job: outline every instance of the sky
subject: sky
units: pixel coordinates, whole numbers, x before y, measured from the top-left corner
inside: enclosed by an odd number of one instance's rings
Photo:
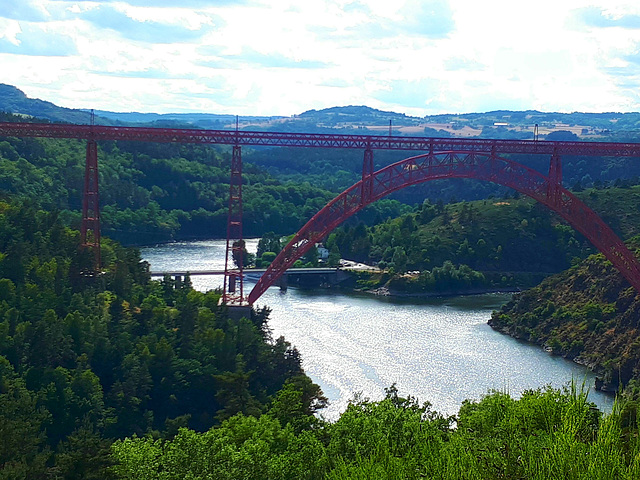
[[[0,0],[0,82],[16,86],[33,98],[41,98],[69,108],[91,108],[122,112],[196,112],[247,115],[294,115],[308,110],[347,105],[363,105],[421,117],[441,113],[470,113],[503,109],[572,112],[640,112],[640,1],[537,0],[253,0]]]

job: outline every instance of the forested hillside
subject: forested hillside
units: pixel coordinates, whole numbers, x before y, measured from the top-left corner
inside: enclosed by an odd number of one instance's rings
[[[314,185],[338,193],[360,180],[362,172],[363,152],[351,150],[314,149],[290,148],[274,148],[254,151],[246,155],[246,160],[266,170],[281,181],[310,182]],[[564,185],[575,192],[589,187],[600,188],[628,183],[635,184],[639,183],[640,173],[640,163],[637,159],[623,158],[604,158],[565,156],[562,161]],[[444,203],[485,199],[492,197],[502,197],[511,190],[496,184],[470,179],[451,179],[431,181],[395,192],[388,197],[411,205],[420,204],[426,199],[434,203],[440,200]],[[374,151],[374,169],[377,170],[385,166],[423,152],[406,152]],[[548,175],[549,161],[548,156],[506,155],[504,156]],[[554,135],[553,140],[580,140],[576,135],[565,132],[565,134]],[[640,140],[640,135],[630,137],[631,142]]]
[[[547,275],[565,270],[595,251],[590,243],[552,211],[528,198],[515,195],[478,201],[449,204],[424,202],[415,211],[370,227],[364,225],[340,227],[327,238],[326,245],[329,249],[337,248],[342,257],[369,263],[377,263],[380,268],[395,275],[373,276],[368,282],[362,281],[362,287],[375,288],[384,285],[400,293],[477,291],[486,288],[527,287],[534,286]],[[640,233],[640,186],[622,188],[590,189],[576,193],[603,218],[621,238],[627,238]]]
[[[60,107],[50,102],[38,99],[29,98],[26,94],[14,86],[0,83],[0,112],[14,113],[23,116],[32,117],[36,117],[53,121],[58,121],[70,123],[86,124],[90,122],[90,112]]]
[[[374,135],[387,135],[390,120],[393,135],[431,136],[478,136],[484,138],[504,138],[533,139],[533,127],[539,123],[544,140],[640,141],[640,116],[636,113],[571,114],[531,111],[498,111],[419,118],[363,106],[345,106],[308,111],[289,117],[241,117],[240,128],[248,130],[272,131],[351,133]],[[188,235],[209,236],[221,226],[218,216],[199,210],[211,208],[211,177],[178,164],[183,160],[217,166],[228,172],[227,158],[220,159],[220,151],[190,147],[145,147],[117,144],[118,152],[111,156],[112,146],[102,145],[101,162],[120,163],[117,181],[124,184],[136,201],[115,205],[119,209],[141,210],[135,221],[142,222],[153,237],[159,240]],[[261,170],[247,170],[246,182],[250,190],[256,185],[283,186],[293,184],[307,200],[332,197],[361,179],[362,151],[323,149],[267,148],[253,150],[245,147],[243,154],[244,162]],[[577,190],[590,187],[598,188],[622,180],[638,183],[640,163],[635,159],[575,157],[565,156],[563,160],[564,185]],[[421,204],[423,200],[451,202],[503,196],[509,191],[502,186],[470,180],[458,179],[430,182],[399,191],[388,197],[409,205]],[[0,113],[2,121],[57,121],[88,124],[90,120],[90,112],[63,108],[42,100],[29,98],[16,87],[0,84],[0,112],[13,112],[14,116]],[[225,129],[234,128],[233,116],[209,114],[150,114],[98,112],[97,124],[126,123],[138,125]],[[292,225],[299,225],[310,218],[306,203],[270,188],[262,198],[266,201],[257,205],[258,199],[250,199],[250,205],[261,210],[268,204],[276,210],[265,219],[258,214],[246,224],[250,234],[263,233],[263,224],[275,221],[274,230],[284,233],[293,233]],[[147,174],[149,165],[139,164],[139,154],[173,165],[162,167],[163,173],[176,174],[176,186],[156,185],[160,190],[153,191],[149,185],[142,185],[147,192],[134,194],[135,183]],[[376,169],[422,152],[396,152],[376,151],[373,157]],[[400,212],[398,205],[387,204],[383,207],[372,206],[361,217],[370,223]],[[517,155],[513,159],[546,174],[548,170],[548,157]],[[110,225],[111,235],[129,241],[131,219],[123,218]],[[195,210],[181,204],[167,205],[173,198],[189,194],[194,196]],[[19,150],[6,154],[26,159],[37,167],[42,159]],[[250,177],[268,172],[269,180]],[[111,187],[112,175],[103,182],[107,188]],[[107,212],[105,220],[110,223],[114,212]],[[154,211],[153,201],[159,204],[161,212]],[[48,144],[37,141],[48,154]],[[215,197],[228,194],[222,187]],[[321,190],[307,189],[307,183]],[[73,155],[81,164],[83,156]],[[287,219],[278,218],[284,210]],[[218,161],[211,163],[213,155]]]
[[[79,233],[64,226],[56,212],[41,211],[31,201],[17,201],[0,199],[0,434],[0,478],[17,479],[63,478],[68,479],[110,478],[107,468],[111,463],[109,445],[116,439],[136,435],[170,439],[182,426],[204,431],[236,414],[260,415],[281,389],[301,394],[301,404],[310,415],[325,402],[320,390],[303,373],[298,352],[282,338],[272,340],[268,326],[268,309],[257,311],[248,319],[230,320],[225,308],[218,306],[219,293],[193,291],[188,281],[177,288],[171,280],[149,281],[148,265],[140,261],[138,253],[105,239],[102,248],[104,273],[93,278],[80,274],[92,259],[79,249]]]
[[[575,267],[547,279],[537,286],[518,295],[498,312],[494,312],[489,323],[494,328],[509,335],[544,346],[555,354],[561,355],[587,365],[599,374],[600,380],[598,386],[614,392],[626,386],[633,392],[640,393],[640,296],[600,253],[590,257]],[[639,255],[640,237],[635,237],[628,245]]]

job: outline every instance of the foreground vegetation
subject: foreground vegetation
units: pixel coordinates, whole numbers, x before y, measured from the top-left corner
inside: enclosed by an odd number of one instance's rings
[[[119,478],[137,480],[214,478],[219,479],[384,479],[537,479],[635,479],[640,477],[640,448],[636,406],[633,402],[619,403],[612,414],[604,416],[586,400],[586,394],[575,389],[560,391],[549,388],[526,392],[517,400],[504,392],[492,392],[479,401],[465,401],[456,417],[445,417],[411,398],[401,398],[393,386],[383,401],[354,400],[335,423],[325,424],[303,414],[298,398],[290,392],[281,392],[268,413],[258,418],[237,415],[203,434],[182,428],[173,440],[156,440],[150,437],[126,439],[115,443],[111,449],[117,462],[113,469]]]
[[[525,392],[519,401],[502,392],[490,392],[483,400],[465,402],[456,417],[446,417],[411,398],[401,398],[393,386],[382,401],[355,400],[336,422],[328,423],[316,417],[326,400],[301,369],[300,356],[284,339],[270,339],[267,311],[254,312],[250,319],[231,320],[218,304],[219,294],[192,291],[188,282],[177,288],[169,279],[152,283],[136,252],[105,240],[103,251],[105,273],[97,277],[82,276],[91,258],[78,249],[78,233],[64,226],[56,213],[44,212],[29,202],[6,199],[0,201],[0,429],[0,479],[106,479],[259,478],[272,479],[421,478],[630,478],[640,475],[637,406],[632,400],[620,404],[611,415],[603,417],[580,392],[547,389]]]
[[[219,294],[195,292],[187,282],[177,288],[169,279],[152,283],[137,253],[108,240],[103,244],[104,274],[96,277],[82,275],[92,258],[78,248],[78,233],[64,226],[56,213],[44,212],[30,202],[5,198],[0,203],[0,429],[0,479],[76,479],[271,478],[276,479],[417,478],[637,478],[640,473],[637,407],[631,397],[604,418],[581,392],[546,389],[526,392],[518,400],[503,392],[490,392],[483,400],[465,402],[456,417],[446,417],[411,398],[401,398],[393,386],[383,401],[355,400],[336,422],[325,422],[316,416],[327,400],[303,373],[298,352],[283,339],[270,339],[267,311],[257,311],[248,319],[232,320],[218,304]]]
[[[109,466],[113,461],[109,448],[114,440],[136,434],[171,439],[181,426],[204,431],[237,414],[260,415],[284,387],[300,395],[305,412],[311,414],[326,402],[318,387],[303,373],[299,353],[282,338],[272,339],[267,325],[268,310],[255,311],[249,319],[232,320],[218,303],[219,293],[194,291],[187,282],[178,287],[168,278],[161,282],[149,281],[148,265],[141,261],[137,252],[104,239],[102,251],[104,274],[89,277],[81,273],[90,270],[91,256],[79,248],[79,233],[64,226],[55,212],[44,212],[29,202],[0,199],[0,437],[0,479],[109,479]]]

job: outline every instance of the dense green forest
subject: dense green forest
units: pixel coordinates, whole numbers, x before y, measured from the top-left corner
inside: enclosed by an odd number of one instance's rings
[[[106,239],[102,246],[104,273],[90,277],[82,274],[92,257],[79,248],[79,233],[64,226],[58,213],[40,210],[32,202],[6,199],[0,200],[0,435],[0,478],[13,479],[78,478],[109,479],[108,466],[113,463],[109,448],[114,440],[135,435],[169,439],[183,426],[202,432],[239,413],[259,416],[282,390],[300,395],[303,410],[309,415],[324,405],[326,399],[301,369],[300,354],[282,338],[272,340],[268,326],[268,308],[253,312],[250,319],[232,320],[219,304],[220,293],[194,291],[188,281],[177,287],[170,279],[149,281],[148,264],[141,262],[138,253]]]
[[[107,240],[103,245],[104,274],[90,278],[81,274],[90,258],[78,249],[78,233],[63,225],[57,213],[40,210],[31,201],[4,199],[0,204],[0,424],[3,440],[0,450],[0,478],[14,479],[77,478],[167,479],[178,478],[330,478],[586,478],[637,478],[640,459],[636,405],[631,398],[605,418],[577,391],[542,390],[524,393],[519,401],[502,392],[491,392],[483,399],[465,402],[456,417],[445,417],[410,398],[401,398],[392,386],[385,400],[374,402],[356,398],[336,422],[327,423],[315,416],[325,403],[323,395],[301,370],[299,353],[283,339],[270,339],[267,310],[255,311],[251,319],[231,320],[218,304],[219,293],[192,291],[188,282],[178,287],[169,280],[149,282],[147,268],[135,251]]]

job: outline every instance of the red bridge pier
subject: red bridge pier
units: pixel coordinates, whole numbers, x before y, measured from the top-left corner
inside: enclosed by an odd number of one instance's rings
[[[82,208],[81,238],[80,241],[82,247],[93,251],[93,267],[94,273],[99,273],[101,269],[101,244],[99,194],[98,167],[97,144],[95,140],[90,139],[87,144],[86,152],[85,173]]]
[[[243,238],[242,218],[243,214],[242,201],[242,164],[241,145],[235,144],[232,150],[230,183],[229,192],[225,265],[222,302],[229,306],[241,306],[248,305],[244,296],[244,278],[243,271],[245,244]]]

